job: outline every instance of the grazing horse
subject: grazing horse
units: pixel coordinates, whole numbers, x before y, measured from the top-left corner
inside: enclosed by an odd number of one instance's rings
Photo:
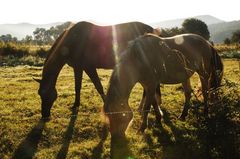
[[[158,123],[161,124],[161,112],[155,97],[155,89],[159,83],[170,84],[185,83],[196,71],[200,77],[203,90],[205,109],[207,112],[207,100],[208,88],[215,88],[219,86],[222,78],[222,70],[223,66],[221,60],[211,45],[200,36],[192,34],[185,34],[174,37],[175,38],[163,39],[153,34],[149,34],[138,38],[132,42],[125,52],[120,61],[115,67],[110,80],[110,84],[107,93],[104,109],[105,114],[110,125],[111,136],[125,136],[125,131],[133,117],[133,113],[128,103],[128,99],[131,91],[135,84],[138,82],[143,86],[146,91],[146,100],[144,106],[143,119],[140,130],[143,131],[147,126],[147,119],[148,111],[152,105],[154,109],[156,117]],[[183,46],[172,49],[172,46],[167,44],[168,40]],[[185,104],[184,112],[188,109]]]
[[[125,23],[109,26],[101,26],[95,25],[91,23],[83,21],[78,23],[74,25],[69,29],[63,32],[55,42],[51,48],[49,53],[44,63],[42,74],[42,79],[36,79],[40,84],[38,92],[41,98],[42,103],[41,106],[41,110],[42,118],[48,119],[50,115],[50,110],[53,104],[57,97],[57,92],[55,87],[58,75],[63,66],[67,64],[73,67],[75,80],[75,101],[74,105],[75,107],[79,106],[80,102],[80,92],[81,88],[82,76],[83,71],[85,71],[92,81],[103,100],[105,99],[104,91],[97,73],[96,68],[112,69],[118,61],[120,54],[127,46],[129,41],[130,41],[145,33],[153,33],[153,28],[143,23],[139,22],[133,22]]]
[[[187,61],[186,62],[191,62],[191,66],[192,65],[196,65],[193,60],[192,63],[191,60],[195,58],[204,60],[202,64],[203,64],[202,68],[198,72],[198,69],[192,70],[194,73],[195,71],[199,74],[202,86],[204,101],[205,108],[204,110],[206,115],[208,111],[207,106],[207,102],[208,90],[213,90],[219,87],[220,85],[223,74],[223,64],[220,57],[217,53],[216,51],[210,43],[205,41],[199,36],[191,34],[181,34],[183,35],[179,35],[165,38],[159,37],[162,41],[166,43],[169,48],[180,51],[185,57],[186,55]],[[184,108],[180,116],[180,119],[184,120],[188,113],[188,109],[190,106],[190,101],[192,90],[190,82],[190,78],[182,82],[183,90],[184,90],[185,100]],[[141,103],[139,107],[140,112],[144,111],[143,110],[143,105],[146,99],[146,94],[144,89]],[[158,103],[161,104],[161,95],[160,88],[161,87],[157,86],[156,95],[156,99],[159,100]],[[210,78],[213,80],[208,81],[208,80],[210,76],[214,76],[214,77]],[[209,56],[212,58],[210,64],[208,55]],[[172,82],[168,82],[165,84],[172,84]],[[212,98],[212,94],[209,94]],[[218,77],[220,78],[215,78],[215,76]],[[203,58],[200,56],[204,56]]]

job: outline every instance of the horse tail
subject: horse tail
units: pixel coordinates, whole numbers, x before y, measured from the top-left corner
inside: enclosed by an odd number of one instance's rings
[[[220,56],[219,55],[214,47],[211,44],[211,50],[212,54],[211,59],[211,64],[212,72],[211,72],[209,84],[210,88],[211,89],[213,90],[218,88],[219,86],[220,88],[222,78],[223,76],[223,67],[224,69],[223,63]]]

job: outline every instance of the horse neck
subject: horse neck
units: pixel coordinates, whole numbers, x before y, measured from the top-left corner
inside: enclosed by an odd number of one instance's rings
[[[65,59],[58,54],[57,56],[56,52],[57,53],[56,51],[55,54],[53,54],[51,55],[45,63],[43,69],[42,76],[42,80],[43,84],[47,87],[55,87],[57,78],[59,74],[60,71],[66,62],[65,63]]]
[[[130,95],[132,89],[138,80],[135,72],[132,66],[131,66],[125,62],[119,62],[121,63],[117,64],[112,74],[112,76],[110,81],[110,85],[108,91],[107,98],[108,96],[108,102],[127,102]]]
[[[44,85],[47,85],[47,87],[55,87],[57,78],[59,74],[60,71],[66,62],[65,63],[65,58],[60,52],[66,37],[67,36],[70,29],[68,29],[64,31],[63,32],[57,39],[54,43],[49,52],[44,63],[43,71],[42,76],[42,81]]]

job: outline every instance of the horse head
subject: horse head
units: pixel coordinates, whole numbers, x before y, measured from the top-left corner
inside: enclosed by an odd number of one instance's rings
[[[133,114],[127,102],[114,102],[110,103],[106,102],[104,106],[104,112],[107,119],[107,124],[109,124],[109,129],[112,137],[123,137],[125,136],[125,132],[127,129],[133,117]]]
[[[54,102],[57,98],[57,92],[55,88],[56,87],[49,87],[42,81],[44,80],[37,79],[33,79],[36,81],[40,84],[38,91],[39,96],[40,94],[41,100],[41,109],[42,119],[45,120],[49,120],[50,114],[50,110]]]

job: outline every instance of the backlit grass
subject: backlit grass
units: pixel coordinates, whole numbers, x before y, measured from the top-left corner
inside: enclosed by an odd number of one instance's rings
[[[74,101],[74,87],[73,72],[71,68],[66,65],[61,72],[56,87],[58,91],[58,97],[51,111],[52,119],[45,124],[40,121],[40,99],[37,93],[38,85],[31,77],[41,77],[41,67],[25,66],[18,66],[16,67],[0,67],[0,158],[76,158],[109,158],[110,146],[110,136],[109,134],[105,142],[101,142],[102,134],[101,110],[103,103],[100,97],[89,78],[84,73],[81,95],[81,104],[78,111],[73,112],[77,115],[72,115],[71,107]],[[240,94],[240,63],[236,60],[224,60],[224,75],[223,86],[220,91],[220,99],[218,104],[211,105],[210,110],[210,118],[208,122],[201,116],[202,105],[196,98],[192,97],[192,104],[199,106],[200,115],[199,120],[196,116],[194,107],[190,109],[188,118],[184,121],[180,121],[178,118],[182,110],[184,101],[184,96],[180,85],[164,85],[162,88],[162,99],[163,103],[161,107],[164,113],[163,122],[163,127],[159,128],[154,125],[155,115],[151,112],[149,118],[149,128],[142,134],[138,133],[138,129],[141,121],[140,116],[137,110],[142,94],[142,87],[138,84],[134,87],[129,100],[130,105],[134,112],[134,118],[132,124],[128,130],[127,134],[130,153],[128,158],[150,159],[157,158],[170,159],[183,158],[187,159],[212,157],[213,158],[235,158],[239,157],[240,147],[240,138],[239,134],[240,130],[240,104],[239,100]],[[98,70],[101,80],[106,92],[111,73],[111,71],[102,70]],[[196,74],[191,80],[193,88],[197,90],[199,80]]]

